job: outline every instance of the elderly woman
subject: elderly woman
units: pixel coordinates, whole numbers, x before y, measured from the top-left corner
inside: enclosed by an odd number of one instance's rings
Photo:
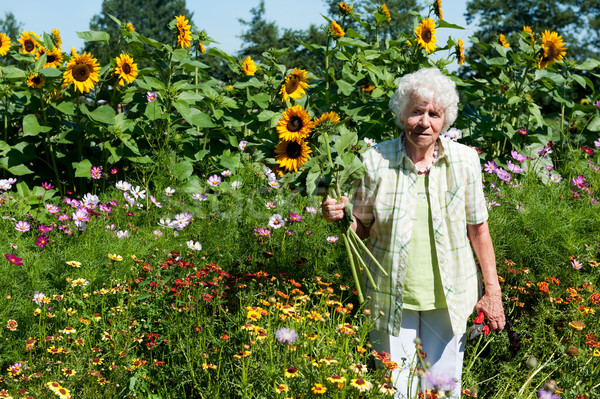
[[[473,149],[440,136],[456,120],[458,99],[455,84],[436,68],[419,70],[400,79],[396,92],[389,104],[403,132],[398,138],[378,144],[365,152],[362,159],[367,173],[356,183],[353,195],[353,228],[361,238],[369,237],[369,249],[388,272],[387,278],[375,266],[370,269],[378,288],[367,285],[368,306],[377,318],[371,340],[376,350],[390,353],[391,359],[400,365],[393,378],[399,397],[413,397],[418,381],[414,371],[416,363],[415,339],[419,338],[430,366],[430,375],[449,379],[443,389],[453,390],[453,397],[459,397],[467,318],[475,311],[483,311],[491,331],[502,330],[505,322],[494,252],[487,222],[488,215],[482,188],[481,168],[477,152]],[[344,197],[339,204],[333,198],[322,201],[322,212],[325,219],[334,222],[342,219],[348,198]],[[422,391],[433,388],[432,379],[422,378],[420,387]],[[485,294],[480,295],[480,276],[485,283]],[[475,262],[469,240],[479,261],[479,269]]]

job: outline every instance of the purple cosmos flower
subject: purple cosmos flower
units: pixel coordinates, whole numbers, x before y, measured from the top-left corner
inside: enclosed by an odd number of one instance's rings
[[[271,209],[275,208],[276,204],[274,201],[268,201],[266,204],[267,209]]]
[[[439,391],[447,392],[449,391],[453,391],[456,385],[456,381],[450,376],[446,374],[434,374],[427,372],[425,377],[427,382],[432,386]]]
[[[111,168],[110,172],[113,176],[114,175],[118,173],[118,169],[116,168]]]
[[[571,184],[581,189],[585,189],[587,186],[587,182],[584,176],[583,175],[579,175],[576,177],[571,179]]]
[[[51,184],[47,182],[43,182],[41,185],[45,190],[49,190],[53,188],[52,184]]]
[[[208,200],[208,196],[206,194],[196,193],[192,195],[192,198],[197,200],[200,201],[206,201]]]
[[[519,134],[523,135],[527,135],[528,133],[529,132],[525,129],[519,129]]]
[[[151,91],[147,92],[147,102],[149,103],[154,101],[158,98],[158,94],[155,92],[149,92]]]
[[[571,262],[572,267],[577,270],[580,270],[582,267],[582,262],[578,259],[573,259]]]
[[[501,168],[498,168],[496,172],[497,176],[502,180],[507,183],[511,180],[511,174],[507,171]]]
[[[297,340],[298,336],[298,335],[294,329],[283,327],[276,331],[275,334],[276,339],[282,344],[291,345]]]
[[[599,100],[597,102],[596,100],[596,105],[600,110],[600,100]]]
[[[484,166],[484,171],[490,174],[494,174],[498,168],[497,164],[493,161],[488,161]]]
[[[249,142],[245,140],[241,140],[238,145],[238,148],[242,151],[244,151],[248,143]]]
[[[538,150],[538,155],[543,158],[546,158],[548,154],[552,153],[554,151],[551,149],[551,145],[549,145],[551,143],[548,143],[548,145],[541,148],[542,149]]]
[[[99,166],[93,166],[90,170],[91,176],[93,179],[97,179],[96,180],[101,178],[102,168]]]
[[[337,236],[329,236],[325,239],[330,243],[336,243],[339,239],[339,237]]]
[[[27,221],[17,221],[15,225],[15,229],[23,233],[29,231],[31,226]]]
[[[221,175],[225,177],[231,176],[232,175],[232,171],[230,170],[225,170],[221,172]]]
[[[509,160],[508,159],[507,164],[508,170],[513,173],[520,173],[524,171],[524,170],[521,166],[517,164],[514,164]]]
[[[271,216],[268,223],[269,226],[275,229],[277,229],[284,226],[285,223],[281,215],[277,214],[275,214]]]
[[[585,153],[589,155],[593,155],[594,154],[594,150],[584,145],[582,145],[582,149]]]
[[[514,151],[511,151],[511,155],[513,158],[514,159],[519,162],[523,162],[527,160],[527,157],[521,154],[516,151],[512,150]]]
[[[16,256],[17,255],[9,254],[5,254],[5,256],[7,259],[12,265],[19,266],[23,265],[22,260],[23,259]]]
[[[207,184],[211,186],[216,187],[222,182],[221,177],[215,174],[214,174],[207,179]]]

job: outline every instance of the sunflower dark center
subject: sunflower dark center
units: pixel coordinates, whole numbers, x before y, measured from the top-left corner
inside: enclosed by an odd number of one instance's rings
[[[549,45],[547,47],[547,57],[545,57],[549,59],[553,59],[557,58],[558,54],[558,52],[556,46],[555,47],[554,43],[549,43]]]
[[[422,35],[422,39],[426,42],[428,43],[430,42],[432,38],[432,34],[431,30],[427,29],[425,29]]]
[[[294,117],[291,117],[287,124],[287,130],[291,132],[297,132],[301,130],[303,126],[303,122],[301,118],[297,116],[292,116]]]
[[[131,65],[127,63],[126,63],[122,65],[122,71],[126,74],[130,74],[131,70]]]
[[[81,82],[86,81],[89,77],[91,73],[90,67],[87,64],[83,63],[80,63],[76,64],[72,71],[72,75],[74,79]]]
[[[48,54],[47,55],[47,63],[54,63],[56,61],[56,57],[54,55]]]
[[[287,157],[292,159],[296,159],[300,157],[302,153],[302,146],[298,143],[294,141],[292,141],[287,145],[286,149],[286,153]]]
[[[292,93],[296,91],[299,85],[299,81],[300,81],[299,77],[295,76],[291,76],[286,83],[286,91],[288,94]]]
[[[35,45],[33,41],[31,40],[26,40],[24,43],[24,47],[27,52],[32,52],[35,47]]]
[[[32,78],[32,82],[36,85],[38,85],[42,83],[42,78],[40,76],[36,76]]]

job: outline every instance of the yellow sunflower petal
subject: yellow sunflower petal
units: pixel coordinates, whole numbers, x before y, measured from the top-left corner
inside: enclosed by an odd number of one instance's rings
[[[420,25],[414,31],[417,37],[417,43],[430,54],[433,51],[437,48],[436,44],[437,40],[435,35],[436,31],[435,26],[435,22],[430,18],[426,18],[428,19],[423,19]]]

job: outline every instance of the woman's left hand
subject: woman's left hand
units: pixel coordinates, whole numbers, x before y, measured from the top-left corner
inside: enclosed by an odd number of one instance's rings
[[[502,295],[500,289],[496,291],[486,291],[485,295],[481,298],[475,306],[475,312],[478,313],[481,311],[485,314],[490,330],[495,331],[499,331],[503,329],[505,325],[505,316],[502,303]]]

